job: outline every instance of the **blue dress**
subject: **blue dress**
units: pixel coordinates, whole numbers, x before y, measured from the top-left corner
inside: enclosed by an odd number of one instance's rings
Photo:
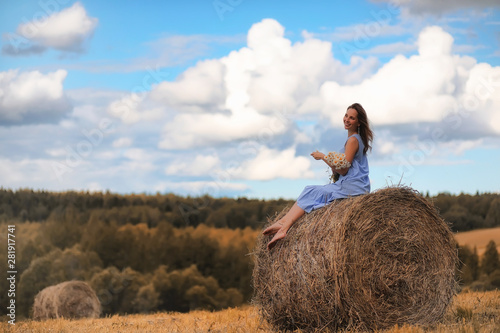
[[[305,212],[309,213],[313,210],[320,208],[326,205],[336,199],[346,198],[359,195],[365,194],[370,192],[369,170],[367,155],[363,153],[364,145],[362,140],[359,134],[351,135],[358,140],[359,146],[358,150],[355,155],[348,172],[344,176],[340,175],[337,182],[325,185],[316,185],[306,186],[298,198],[297,203]],[[339,152],[345,153],[345,146]]]

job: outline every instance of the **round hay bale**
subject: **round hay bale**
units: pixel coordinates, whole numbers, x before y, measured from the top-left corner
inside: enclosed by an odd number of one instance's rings
[[[441,218],[433,205],[415,191],[407,187],[389,187],[365,195],[336,201],[299,219],[289,230],[285,239],[279,241],[270,252],[266,247],[272,236],[258,236],[254,255],[254,269],[253,273],[254,301],[264,318],[277,330],[301,329],[309,332],[325,328],[335,330],[342,328],[369,329],[383,329],[398,324],[431,324],[441,319],[456,292],[455,267],[458,259],[454,238],[447,223]]]
[[[76,319],[81,318],[97,318],[100,316],[101,306],[95,292],[86,282],[80,281],[68,281],[56,285],[47,287],[41,291],[35,296],[33,310],[33,319],[38,320],[63,317]]]

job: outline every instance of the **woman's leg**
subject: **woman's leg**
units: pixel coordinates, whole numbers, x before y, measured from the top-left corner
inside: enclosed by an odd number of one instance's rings
[[[264,230],[262,234],[275,234],[271,241],[267,245],[268,249],[271,249],[276,243],[280,239],[284,238],[288,230],[293,224],[298,219],[305,214],[305,211],[296,204],[298,203],[294,203],[294,204],[288,212],[282,218],[272,225]]]

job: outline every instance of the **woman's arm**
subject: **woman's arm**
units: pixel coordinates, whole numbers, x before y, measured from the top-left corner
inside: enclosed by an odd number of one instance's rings
[[[323,160],[327,165],[331,167],[331,165],[325,160],[325,156],[327,156],[323,153],[318,151],[314,151],[316,152],[311,153],[311,156],[317,160]]]
[[[357,139],[353,137],[347,141],[347,142],[345,146],[345,152],[346,160],[350,163],[352,163],[353,159],[359,148],[359,144]],[[349,167],[341,169],[336,169],[331,166],[325,159],[325,154],[322,153],[318,151],[316,151],[310,154],[317,160],[322,160],[328,165],[332,168],[332,171],[340,174],[343,175],[347,174]]]
[[[352,137],[350,138],[349,138],[345,146],[345,152],[346,160],[351,164],[352,164],[354,157],[357,152],[359,148],[359,143],[357,139],[353,137]],[[344,176],[348,171],[350,167],[345,168],[341,169],[336,169],[332,168],[333,171],[338,173]]]

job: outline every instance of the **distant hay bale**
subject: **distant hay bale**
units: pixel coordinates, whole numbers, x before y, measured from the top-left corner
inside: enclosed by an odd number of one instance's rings
[[[259,236],[254,253],[254,269],[253,273],[254,301],[264,318],[277,330],[291,330],[299,328],[307,332],[325,328],[335,330],[340,328],[383,329],[398,324],[431,324],[441,319],[456,292],[455,267],[458,259],[454,238],[447,223],[440,217],[434,206],[409,187],[390,187],[361,196],[336,201],[299,219],[290,229],[285,239],[279,241],[270,252],[266,247],[272,236]]]
[[[79,318],[98,318],[101,311],[100,303],[93,289],[86,283],[82,281],[67,281],[44,289],[37,294],[34,301],[33,312],[33,319],[38,320],[61,317],[78,319]]]

